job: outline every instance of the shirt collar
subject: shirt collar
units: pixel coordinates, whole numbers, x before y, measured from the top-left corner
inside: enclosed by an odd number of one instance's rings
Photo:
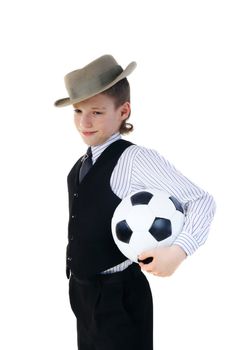
[[[109,145],[118,140],[121,139],[121,134],[118,132],[114,134],[102,144],[100,145],[95,146],[91,146],[92,154],[92,160],[93,164],[95,163],[97,159],[101,154]]]

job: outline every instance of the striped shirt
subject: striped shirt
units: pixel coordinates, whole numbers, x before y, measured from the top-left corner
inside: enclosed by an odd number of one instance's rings
[[[189,256],[206,241],[209,229],[215,210],[215,203],[213,197],[193,183],[178,171],[175,167],[156,151],[151,149],[136,145],[132,145],[125,150],[120,157],[111,175],[110,183],[112,191],[121,199],[133,192],[148,188],[156,188],[166,191],[178,199],[185,209],[185,220],[182,231],[176,239],[174,244],[179,245]],[[121,134],[119,132],[111,136],[104,144],[91,147],[92,151],[92,160],[94,164],[102,152],[112,143],[121,138]],[[124,270],[127,267],[133,262],[128,259],[122,263],[107,270],[101,273],[112,273]]]

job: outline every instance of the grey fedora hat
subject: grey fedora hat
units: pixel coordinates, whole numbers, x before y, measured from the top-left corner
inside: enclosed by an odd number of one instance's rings
[[[82,68],[71,72],[67,74],[64,78],[66,88],[68,92],[69,97],[57,100],[54,104],[57,107],[62,107],[83,101],[104,91],[111,87],[121,80],[129,75],[136,67],[136,62],[131,62],[124,70],[116,61],[111,55],[103,55]]]

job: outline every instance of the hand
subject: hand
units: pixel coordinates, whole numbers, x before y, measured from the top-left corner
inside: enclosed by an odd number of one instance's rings
[[[173,245],[168,247],[161,247],[146,251],[139,255],[137,259],[143,260],[149,257],[153,257],[152,262],[148,264],[144,264],[141,262],[139,262],[141,269],[147,272],[154,274],[154,275],[164,277],[172,275],[181,263],[187,256],[183,249],[177,245]]]

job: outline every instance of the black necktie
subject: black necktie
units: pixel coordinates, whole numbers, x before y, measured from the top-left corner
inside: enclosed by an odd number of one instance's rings
[[[79,180],[80,184],[81,182],[92,166],[92,155],[91,148],[90,146],[87,150],[87,152],[84,156],[82,160],[82,163],[79,174]]]

